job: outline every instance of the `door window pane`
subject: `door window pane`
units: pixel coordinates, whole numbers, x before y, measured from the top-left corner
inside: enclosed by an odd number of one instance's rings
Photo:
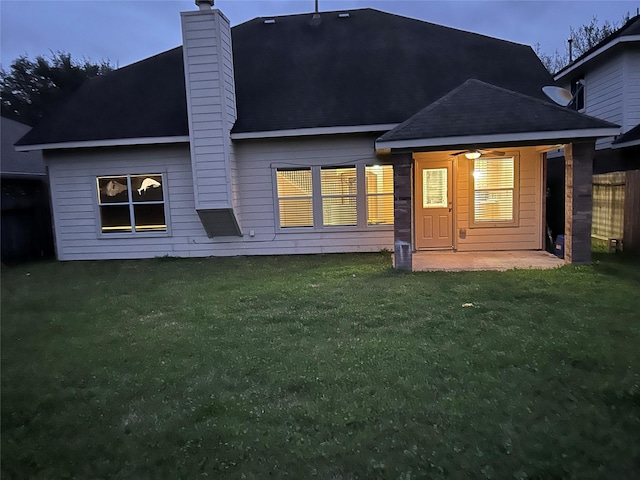
[[[423,208],[444,208],[448,207],[448,168],[436,168],[434,169],[423,169]]]

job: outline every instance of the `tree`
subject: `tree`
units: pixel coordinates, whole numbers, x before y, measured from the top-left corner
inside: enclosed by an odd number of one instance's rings
[[[604,21],[601,25],[595,15],[589,23],[576,28],[570,26],[571,53],[571,60],[575,59],[583,54],[616,31],[620,26],[625,24],[631,18],[628,12],[623,18],[621,23]],[[542,52],[539,43],[535,45],[534,50],[550,73],[554,73],[569,65],[570,61],[569,48],[569,41],[564,45],[564,54],[559,53],[558,49],[551,55]]]
[[[20,56],[12,62],[8,71],[0,68],[1,105],[2,115],[33,126],[46,112],[52,109],[78,89],[84,81],[90,78],[105,74],[113,69],[109,62],[104,60],[98,63],[85,59],[79,62],[72,59],[70,53],[60,52],[51,52],[50,57],[37,56],[34,61],[25,56]]]

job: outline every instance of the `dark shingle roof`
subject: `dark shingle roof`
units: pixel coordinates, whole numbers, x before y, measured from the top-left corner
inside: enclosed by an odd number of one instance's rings
[[[179,47],[168,51],[85,82],[75,94],[52,115],[46,118],[15,145],[27,145],[114,139],[177,136],[188,135],[187,112],[182,49]]]
[[[276,17],[276,24],[264,24],[263,19],[256,19],[234,28],[233,35],[238,109],[239,117],[233,132],[242,132],[335,126],[400,123],[468,78],[477,78],[535,96],[541,96],[540,87],[553,81],[530,47],[370,9],[349,11],[349,18],[339,18],[338,12],[322,13],[322,23],[315,27],[310,24],[311,15]]]
[[[252,132],[321,127],[400,123],[469,78],[476,78],[542,99],[541,87],[553,80],[530,47],[370,9],[350,10],[348,18],[340,18],[337,12],[322,12],[320,25],[311,25],[311,14],[276,17],[274,24],[265,24],[263,19],[255,19],[232,28],[238,118],[233,132]],[[87,82],[65,106],[20,141],[22,145],[91,140],[188,135],[181,47],[177,48]]]
[[[613,145],[619,145],[628,143],[632,142],[636,142],[640,140],[640,125],[637,126],[628,131],[624,134],[618,137],[613,143]]]
[[[557,105],[477,80],[470,79],[378,139],[381,142],[435,138],[486,136],[485,135],[596,129],[618,127],[617,125],[592,117],[587,116]]]

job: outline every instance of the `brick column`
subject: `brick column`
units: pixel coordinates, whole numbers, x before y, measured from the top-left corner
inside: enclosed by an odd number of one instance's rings
[[[595,149],[595,141],[567,144],[565,148],[565,262],[576,265],[591,264],[592,196],[593,161]]]
[[[392,159],[394,180],[394,268],[402,270],[412,270],[412,193],[411,171],[413,160],[411,153],[403,153],[401,154],[394,154]]]

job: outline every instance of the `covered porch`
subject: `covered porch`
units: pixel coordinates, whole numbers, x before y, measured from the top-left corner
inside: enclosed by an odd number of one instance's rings
[[[378,139],[376,143],[377,154],[386,156],[394,166],[394,268],[408,270],[506,270],[514,268],[553,268],[566,263],[588,265],[591,261],[591,218],[592,202],[591,181],[595,142],[596,138],[618,134],[619,126],[563,108],[540,99],[527,96],[476,80],[469,80]],[[545,252],[546,228],[546,151],[564,145],[566,155],[565,226],[565,259],[561,260]]]

